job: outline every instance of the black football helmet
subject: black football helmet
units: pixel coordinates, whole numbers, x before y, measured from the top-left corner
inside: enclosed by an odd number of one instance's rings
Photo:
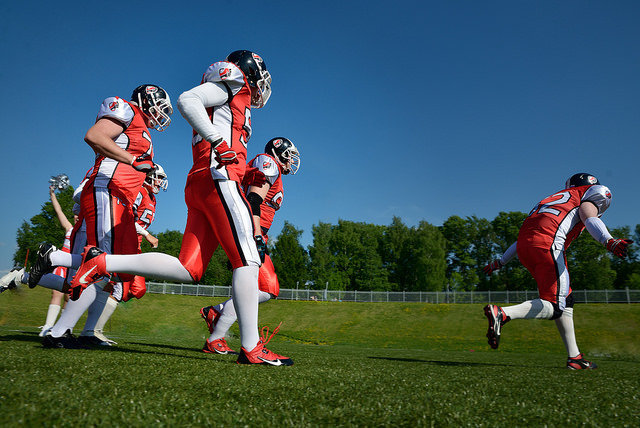
[[[154,194],[158,194],[160,189],[166,192],[168,185],[168,180],[167,175],[161,165],[156,163],[154,170],[148,173],[146,177],[144,182]]]
[[[168,127],[171,121],[170,115],[173,113],[170,98],[167,92],[159,86],[151,84],[144,84],[134,89],[131,98],[145,114],[149,119],[150,126],[158,131],[162,131]]]
[[[261,108],[266,104],[271,94],[271,85],[272,79],[262,58],[257,54],[247,50],[237,50],[228,55],[227,61],[237,65],[244,74],[250,86],[258,89],[252,99],[252,107]]]
[[[278,162],[282,168],[283,174],[288,174],[295,175],[299,169],[301,161],[299,152],[293,143],[289,139],[282,137],[277,137],[270,140],[265,147],[265,153],[266,153],[274,157]]]
[[[581,186],[590,185],[600,184],[599,180],[594,176],[588,173],[577,173],[572,176],[566,181],[565,188],[568,189],[568,188]]]

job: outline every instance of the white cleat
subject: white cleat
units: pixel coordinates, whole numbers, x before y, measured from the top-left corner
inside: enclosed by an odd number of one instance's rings
[[[98,330],[95,330],[93,335],[99,339],[103,342],[106,342],[109,346],[113,345],[117,345],[117,342],[114,341],[105,336],[102,331]]]
[[[53,326],[46,325],[42,325],[44,326],[41,326],[41,332],[40,330],[39,336],[42,337],[46,336],[47,333],[51,330]]]
[[[4,291],[18,288],[22,283],[22,278],[24,274],[24,268],[14,267],[9,273],[0,278],[0,293],[4,292]]]

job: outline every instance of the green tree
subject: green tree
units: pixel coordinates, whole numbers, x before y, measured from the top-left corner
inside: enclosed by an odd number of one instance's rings
[[[440,229],[422,220],[418,227],[411,229],[403,243],[401,253],[401,266],[399,270],[400,283],[404,291],[442,291],[446,282],[446,263],[445,252],[446,242]]]
[[[379,248],[383,266],[387,271],[389,275],[389,286],[392,291],[400,291],[405,290],[402,270],[406,263],[403,264],[402,251],[409,237],[410,230],[402,221],[399,217],[394,216],[391,224],[384,229],[381,244]]]
[[[271,249],[270,251],[273,264],[281,287],[290,289],[297,288],[300,286],[304,287],[309,277],[309,256],[304,248],[299,241],[303,231],[296,229],[290,222],[285,221],[283,228],[273,245],[269,242]]]
[[[463,219],[458,216],[452,216],[443,223],[442,231],[447,243],[447,276],[449,280],[450,287],[457,290],[474,290],[480,281],[479,273],[484,265],[489,262],[494,251],[493,233],[490,223],[485,219],[481,219],[474,216]],[[483,278],[486,283],[488,280]]]
[[[480,275],[486,279],[480,282],[479,289],[501,290],[535,290],[537,286],[535,281],[531,275],[523,265],[516,258],[488,278],[482,274]],[[490,259],[498,258],[508,249],[510,245],[517,241],[519,230],[527,215],[521,212],[500,212],[491,223],[493,231],[494,244],[494,251]],[[481,263],[481,267],[487,265]]]
[[[53,244],[58,247],[61,247],[64,241],[65,231],[61,228],[51,202],[47,201],[42,205],[40,213],[37,214],[28,221],[24,221],[16,233],[17,250],[14,254],[13,259],[15,265],[24,265],[27,250],[29,248],[29,264],[35,263],[37,248],[41,242],[48,242]],[[73,219],[72,208],[74,203],[72,198],[74,189],[70,186],[59,192],[56,196],[61,207],[68,219]]]
[[[570,246],[566,251],[567,263],[570,275],[571,287],[574,289],[611,289],[616,278],[616,271],[611,268],[611,261],[604,246],[592,238],[590,234],[585,232],[573,241]]]

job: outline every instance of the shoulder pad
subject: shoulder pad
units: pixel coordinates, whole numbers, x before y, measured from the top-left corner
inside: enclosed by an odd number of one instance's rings
[[[106,117],[115,119],[123,123],[125,127],[128,127],[132,121],[135,113],[128,103],[119,97],[109,97],[103,101],[99,111],[97,119]]]
[[[224,82],[232,86],[241,87],[245,84],[245,80],[244,75],[240,69],[235,64],[224,61],[220,61],[210,65],[203,75],[203,82]]]
[[[275,159],[270,156],[266,154],[260,154],[253,160],[252,166],[263,172],[270,184],[273,185],[280,175],[280,171]]]
[[[598,218],[607,210],[610,205],[612,197],[611,192],[608,187],[601,185],[594,185],[589,187],[583,196],[580,202],[586,202],[584,201],[592,202],[598,209]]]

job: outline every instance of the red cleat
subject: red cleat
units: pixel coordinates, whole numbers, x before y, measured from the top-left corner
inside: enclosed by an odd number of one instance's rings
[[[278,325],[269,338],[265,340],[266,337],[269,333],[268,327],[262,327],[262,336],[255,348],[248,352],[243,346],[241,349],[240,354],[236,362],[238,364],[264,364],[278,366],[289,366],[293,365],[293,361],[291,358],[276,354],[264,347],[279,330],[280,325]]]
[[[108,274],[106,270],[106,253],[97,247],[86,246],[84,249],[82,263],[75,275],[70,286],[70,296],[71,300],[77,300],[84,289]]]
[[[581,352],[579,355],[573,358],[569,357],[566,364],[567,368],[571,370],[596,369],[597,365],[594,363],[585,359],[584,358]]]
[[[202,350],[202,351],[206,353],[213,353],[225,355],[231,353],[237,353],[229,347],[224,337],[210,342],[207,338]]]
[[[209,330],[209,333],[212,334],[216,324],[221,314],[220,312],[216,310],[213,306],[210,306],[201,308],[200,312],[201,316],[205,321]]]

